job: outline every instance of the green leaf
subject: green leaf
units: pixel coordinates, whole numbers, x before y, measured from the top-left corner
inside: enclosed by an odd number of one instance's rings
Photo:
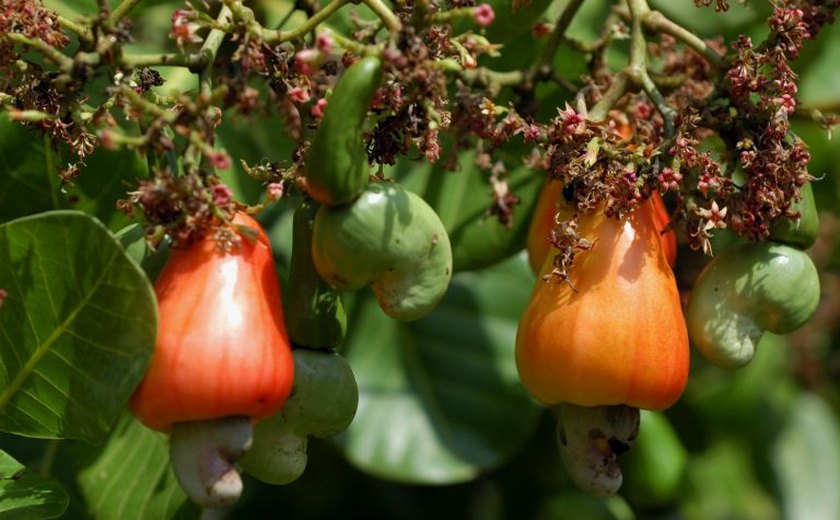
[[[369,294],[362,295],[357,303],[344,352],[356,375],[360,392],[359,408],[354,422],[340,440],[349,461],[373,476],[404,482],[445,484],[472,480],[482,471],[497,466],[521,448],[534,432],[540,411],[521,386],[515,366],[513,350],[518,318],[528,299],[533,278],[522,257],[517,257],[492,269],[456,275],[442,303],[430,316],[416,322],[398,323],[387,318]]]
[[[142,267],[149,280],[156,280],[163,268],[168,258],[170,247],[170,240],[166,236],[154,250],[147,244],[145,233],[142,225],[137,222],[126,227],[115,233],[115,237],[120,243],[129,257]]]
[[[105,149],[99,149],[86,159],[80,175],[71,185],[61,189],[58,170],[64,163],[52,149],[44,136],[8,119],[5,115],[0,115],[0,179],[0,222],[55,209],[77,209],[95,216],[111,229],[117,229],[129,223],[129,219],[116,209],[116,200],[126,197],[138,177],[145,176],[146,164],[135,151],[128,150],[113,151]]]
[[[35,520],[59,517],[68,507],[68,496],[58,483],[50,478],[41,477],[21,464],[3,451],[0,451],[0,518],[13,518],[17,520]]]
[[[152,352],[156,333],[157,315],[154,293],[146,277],[100,222],[89,216],[75,211],[55,211],[13,221],[0,226],[0,286],[6,293],[0,312],[0,430],[34,437],[97,440],[107,432],[142,376]]]
[[[188,501],[186,495],[179,485],[169,464],[169,455],[167,435],[147,429],[126,411],[96,459],[78,473],[78,484],[90,515],[98,520],[143,520],[147,519],[168,520],[175,518],[195,518],[197,506]]]
[[[834,520],[840,517],[840,465],[840,419],[821,398],[813,394],[803,393],[793,407],[788,423],[781,433],[774,448],[771,461],[780,487],[785,518],[806,518],[810,520]]]

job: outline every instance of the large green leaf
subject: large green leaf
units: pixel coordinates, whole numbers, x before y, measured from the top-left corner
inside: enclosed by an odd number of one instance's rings
[[[63,164],[62,159],[56,154],[42,135],[11,121],[4,115],[0,115],[0,199],[0,222],[55,209],[77,209],[95,216],[113,230],[126,225],[130,220],[116,209],[116,201],[125,197],[136,183],[136,179],[146,174],[146,164],[135,151],[99,149],[86,159],[80,175],[72,185],[61,188],[58,170]]]
[[[484,470],[497,466],[522,447],[535,429],[540,410],[526,394],[518,380],[513,351],[518,318],[528,299],[534,279],[520,256],[491,269],[457,275],[442,303],[430,316],[416,322],[398,323],[386,318],[370,295],[361,296],[354,311],[345,353],[356,374],[360,391],[359,409],[354,422],[341,440],[344,453],[353,464],[375,476],[404,482],[445,484],[470,480]]]
[[[134,419],[129,413],[125,413],[95,460],[78,473],[78,484],[89,513],[98,520],[142,520],[146,519],[165,520],[176,518],[195,518],[197,506],[188,501],[186,495],[179,485],[169,464],[168,444],[166,435],[150,430]]]
[[[840,517],[840,421],[838,417],[824,401],[816,395],[803,393],[793,407],[788,423],[779,436],[771,459],[780,487],[785,519],[834,520]]]
[[[153,348],[157,324],[157,312],[153,291],[141,269],[125,255],[121,247],[102,224],[90,216],[74,211],[56,211],[15,220],[0,226],[0,286],[6,293],[0,312],[0,430],[37,437],[97,440],[107,432],[142,376]]]
[[[42,477],[31,471],[4,452],[0,450],[0,518],[13,518],[17,520],[37,520],[57,517],[65,511],[68,505],[68,496],[57,482],[53,479]]]

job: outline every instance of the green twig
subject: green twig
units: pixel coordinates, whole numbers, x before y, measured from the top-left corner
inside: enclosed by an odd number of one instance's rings
[[[143,0],[124,0],[113,10],[108,18],[108,22],[112,25],[116,26],[115,25],[126,16],[128,15],[131,10],[139,4]]]
[[[212,79],[211,75],[213,63],[226,34],[222,29],[212,29],[208,34],[199,52],[204,60],[203,67],[199,73],[199,81],[200,91],[203,95],[210,96],[212,87]],[[227,5],[223,5],[218,15],[216,20],[219,25],[229,23],[233,15],[231,10]]]
[[[184,54],[174,53],[143,54],[135,55],[124,55],[121,59],[121,63],[127,68],[133,68],[162,66],[185,67],[194,72],[199,72],[205,68],[209,58],[207,54],[200,52],[195,53]]]
[[[314,30],[336,12],[352,0],[333,0],[301,24],[293,29],[287,31],[266,29],[253,22],[250,29],[263,39],[267,43],[274,44],[301,39]],[[240,12],[234,11],[235,16],[240,20]]]
[[[93,37],[90,28],[83,24],[71,20],[61,15],[57,15],[57,19],[60,25],[65,29],[77,35],[80,40],[88,44],[93,42]]]
[[[643,19],[651,12],[646,0],[627,0],[631,18],[631,38],[630,63],[626,70],[629,79],[642,88],[657,108],[663,118],[666,134],[670,136],[674,133],[676,114],[674,110],[667,102],[649,75],[647,68],[647,42],[644,35],[642,25]]]
[[[537,59],[531,67],[526,75],[527,83],[530,84],[538,77],[550,77],[552,68],[553,61],[560,44],[563,42],[565,33],[584,0],[571,0],[560,15],[550,36],[548,41]]]
[[[588,111],[587,118],[593,121],[600,121],[606,119],[609,111],[616,103],[627,91],[629,84],[627,73],[622,72],[617,75],[614,82],[599,101]]]
[[[398,32],[402,29],[402,23],[389,7],[382,2],[382,0],[362,0],[362,2],[378,16],[392,34]]]
[[[31,38],[19,33],[6,33],[5,38],[15,43],[28,46],[41,52],[46,58],[54,63],[65,73],[69,73],[73,70],[74,64],[73,60],[63,54],[57,49],[38,38]]]

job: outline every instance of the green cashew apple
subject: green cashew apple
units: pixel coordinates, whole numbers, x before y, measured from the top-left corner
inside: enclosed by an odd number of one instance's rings
[[[641,410],[639,434],[632,449],[627,453],[623,463],[623,468],[626,479],[622,488],[622,495],[630,500],[635,505],[648,507],[663,506],[672,502],[680,491],[688,461],[688,453],[667,417],[663,413]]]
[[[820,284],[816,268],[808,255],[799,249],[783,244],[765,242],[739,244],[724,251],[711,260],[697,278],[691,293],[686,316],[690,338],[697,349],[708,359],[719,366],[733,368],[745,365],[753,358],[756,346],[765,331],[780,334],[792,332],[806,323],[815,312],[820,298]]]
[[[344,431],[352,421],[358,405],[358,390],[352,370],[346,360],[336,353],[304,349],[297,349],[293,352],[295,364],[295,377],[292,393],[281,412],[256,424],[254,430],[252,447],[241,461],[244,470],[259,480],[272,484],[287,484],[299,478],[306,468],[308,436],[327,438]]]
[[[802,200],[793,204],[792,209],[800,214],[799,220],[794,222],[786,218],[781,219],[771,230],[771,239],[799,247],[804,249],[810,247],[816,240],[819,230],[819,219],[811,183],[807,183],[800,189]]]
[[[452,273],[453,260],[449,237],[444,226],[435,212],[422,198],[406,190],[395,182],[371,182],[352,204],[334,207],[322,206],[316,214],[313,233],[312,256],[317,270],[323,279],[340,290],[357,290],[369,284],[384,312],[396,320],[412,320],[421,318],[433,310],[447,290]]]

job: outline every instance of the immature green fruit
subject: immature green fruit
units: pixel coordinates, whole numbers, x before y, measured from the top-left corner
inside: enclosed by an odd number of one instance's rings
[[[807,183],[801,189],[802,200],[794,204],[792,209],[800,214],[799,220],[794,222],[786,218],[781,219],[771,230],[771,239],[797,246],[803,249],[809,248],[816,240],[819,230],[819,219],[811,183]]]
[[[412,320],[421,318],[433,310],[446,292],[452,273],[452,255],[450,243],[446,230],[435,212],[423,199],[392,182],[374,182],[350,205],[335,207],[322,206],[317,212],[314,225],[312,254],[317,271],[329,283],[340,290],[357,290],[369,283],[380,305],[387,315],[398,320]]]
[[[624,473],[627,477],[622,488],[622,495],[631,500],[634,505],[647,506],[665,505],[671,502],[679,492],[687,464],[687,452],[674,428],[663,413],[642,410],[639,434],[633,447],[627,454],[623,463]]]
[[[285,311],[288,334],[293,344],[313,348],[327,349],[339,347],[343,342],[347,326],[345,310],[342,295],[324,281],[318,273],[312,259],[312,235],[315,217],[319,205],[312,200],[304,200],[295,211],[293,222],[293,240],[290,273],[290,282],[287,294]]]
[[[807,322],[816,310],[820,295],[819,277],[816,268],[808,255],[799,249],[778,243],[765,242],[739,244],[720,253],[705,267],[694,284],[687,309],[687,321],[690,338],[697,349],[712,362],[723,367],[733,368],[745,365],[754,355],[756,346],[765,330],[779,334],[792,332]]]
[[[292,394],[281,412],[255,425],[253,446],[241,461],[244,470],[256,478],[271,484],[288,484],[301,476],[307,463],[307,439],[309,435],[321,438],[331,437],[345,430],[351,423],[358,405],[358,390],[352,370],[347,362],[338,354],[297,348],[294,352],[295,364],[295,380]]]
[[[307,190],[314,200],[322,204],[335,205],[348,203],[358,195],[369,181],[369,167],[363,133],[368,109],[374,95],[382,80],[382,63],[379,57],[369,56],[361,59],[346,70],[337,83],[325,109],[324,114],[308,153],[305,175]]]

